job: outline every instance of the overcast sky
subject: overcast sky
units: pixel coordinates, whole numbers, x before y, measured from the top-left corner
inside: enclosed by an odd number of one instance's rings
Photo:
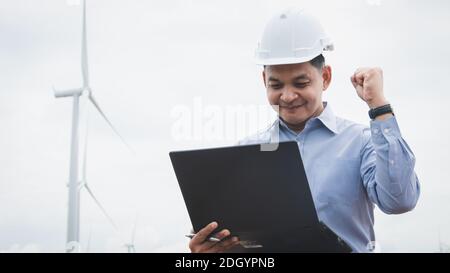
[[[385,74],[385,94],[393,105],[403,134],[417,157],[416,169],[422,186],[422,195],[414,212],[396,216],[384,215],[377,210],[375,223],[377,239],[382,251],[433,252],[439,249],[439,234],[443,243],[450,244],[450,178],[448,173],[450,126],[446,119],[450,114],[447,106],[450,96],[447,86],[450,56],[450,2],[443,0],[426,1],[422,0],[262,1],[171,0],[167,1],[121,0],[87,0],[89,62],[92,90],[108,116],[136,152],[131,154],[94,110],[90,109],[88,179],[92,188],[117,223],[119,231],[114,231],[86,192],[82,191],[81,240],[85,247],[90,233],[90,251],[106,252],[125,251],[123,244],[130,239],[133,224],[137,214],[136,248],[137,252],[188,251],[185,234],[190,228],[190,221],[168,155],[168,151],[233,144],[247,133],[242,130],[232,139],[175,139],[173,132],[174,119],[173,109],[181,106],[191,110],[199,100],[205,106],[266,105],[265,91],[261,79],[261,68],[253,64],[254,51],[265,23],[274,12],[289,6],[305,7],[318,16],[334,41],[336,50],[326,55],[327,61],[333,68],[333,81],[325,97],[337,115],[368,125],[367,106],[357,96],[348,78],[360,66],[381,66]],[[76,0],[0,0],[0,251],[15,251],[63,252],[65,247],[67,208],[67,192],[72,104],[71,99],[54,99],[52,86],[63,89],[77,87],[81,84],[80,61],[81,9]]]

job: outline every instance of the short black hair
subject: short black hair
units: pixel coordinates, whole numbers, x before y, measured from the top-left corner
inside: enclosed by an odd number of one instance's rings
[[[320,55],[316,57],[310,61],[310,64],[319,70],[322,70],[323,66],[324,68],[325,63],[325,59],[323,55],[324,54],[320,54]]]
[[[324,54],[320,54],[320,55],[309,61],[309,63],[317,69],[321,71],[325,64],[325,59],[323,55]],[[266,65],[264,65],[264,70],[266,67]]]

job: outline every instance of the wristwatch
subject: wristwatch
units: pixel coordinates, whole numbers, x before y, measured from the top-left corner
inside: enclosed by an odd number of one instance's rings
[[[370,118],[372,119],[372,120],[381,115],[388,114],[386,113],[390,113],[394,114],[393,111],[393,109],[390,104],[386,104],[388,105],[383,105],[383,106],[372,109],[370,109],[368,113]]]

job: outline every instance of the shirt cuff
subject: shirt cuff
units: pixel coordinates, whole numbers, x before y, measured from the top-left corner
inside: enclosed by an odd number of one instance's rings
[[[396,119],[395,116],[392,116],[387,119],[382,121],[380,120],[372,120],[370,123],[372,139],[374,143],[381,144],[386,142],[385,138],[386,139],[390,137],[401,138],[401,135],[399,127]]]

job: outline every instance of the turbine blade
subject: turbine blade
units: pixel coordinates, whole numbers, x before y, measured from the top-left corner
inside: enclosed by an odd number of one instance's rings
[[[85,187],[89,194],[92,198],[103,213],[107,218],[114,228],[116,231],[117,229],[117,227],[112,219],[104,208],[95,196],[90,188],[86,182],[85,180],[84,188]]]
[[[94,106],[99,112],[100,114],[108,124],[114,132],[121,140],[128,149],[133,153],[135,153],[134,152],[128,144],[115,128],[108,118],[106,116],[100,107],[98,103],[94,97],[93,98],[92,91],[89,96],[90,101],[91,101]]]
[[[89,85],[89,79],[88,60],[87,43],[86,22],[86,2],[87,1],[83,0],[83,5],[82,26],[82,37],[81,62],[83,81],[83,85],[86,89]]]

